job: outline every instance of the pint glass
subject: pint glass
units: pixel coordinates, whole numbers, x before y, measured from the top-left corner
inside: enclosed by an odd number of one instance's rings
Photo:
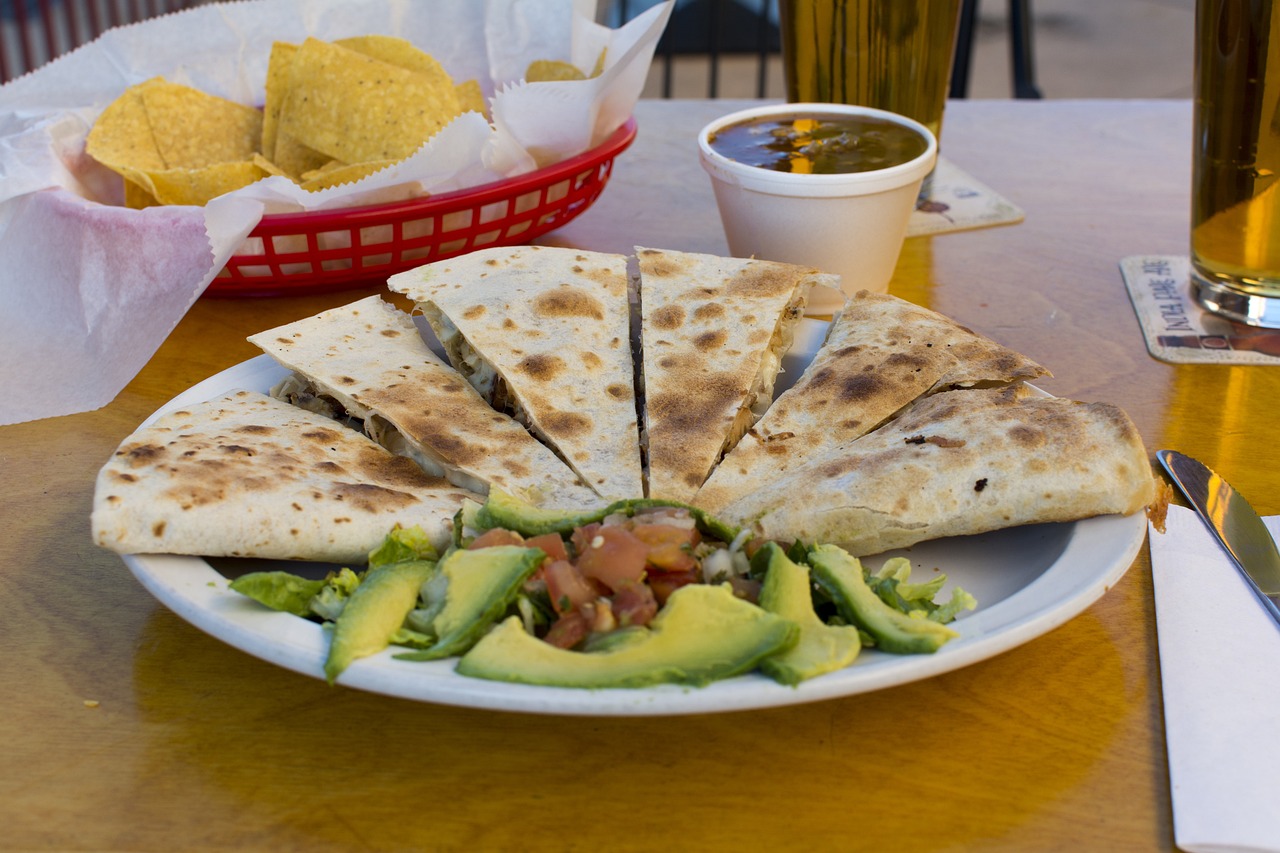
[[[788,101],[841,103],[884,109],[917,120],[939,136],[950,79],[961,0],[780,0],[780,21]]]
[[[1199,302],[1211,311],[1250,325],[1280,328],[1280,31],[1280,14],[1271,0],[1197,0],[1196,22],[1191,231],[1192,288]]]

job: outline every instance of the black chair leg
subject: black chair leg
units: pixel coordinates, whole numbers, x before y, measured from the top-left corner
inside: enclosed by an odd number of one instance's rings
[[[963,0],[960,12],[949,91],[949,98],[962,99],[967,97],[974,42],[976,34],[975,30],[979,0]]]
[[[1021,99],[1040,99],[1042,95],[1035,81],[1034,64],[1032,15],[1029,0],[1009,0],[1009,11],[1011,62],[1013,78],[1014,97]]]

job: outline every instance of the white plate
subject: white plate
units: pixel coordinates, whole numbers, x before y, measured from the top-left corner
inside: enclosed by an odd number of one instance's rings
[[[455,673],[453,660],[424,663],[394,660],[392,649],[354,663],[338,680],[345,686],[417,700],[460,706],[538,713],[586,715],[665,715],[729,711],[803,703],[886,688],[954,670],[1011,649],[1045,633],[1079,614],[1121,578],[1142,546],[1146,532],[1143,513],[1128,516],[1107,516],[1074,523],[1027,526],[975,536],[932,541],[898,553],[910,557],[917,580],[939,570],[948,574],[948,588],[960,585],[976,597],[979,609],[961,616],[953,625],[960,635],[933,655],[898,656],[867,650],[847,669],[810,680],[792,689],[755,673],[700,688],[665,686],[641,689],[584,690],[530,686],[466,678]],[[227,578],[203,558],[165,555],[124,556],[133,574],[153,595],[183,619],[224,642],[264,660],[321,679],[328,639],[320,625],[286,613],[271,611],[228,588]],[[264,392],[287,373],[265,355],[224,371],[181,394],[151,417],[240,388]],[[787,366],[794,377],[817,349],[827,324],[806,320]]]

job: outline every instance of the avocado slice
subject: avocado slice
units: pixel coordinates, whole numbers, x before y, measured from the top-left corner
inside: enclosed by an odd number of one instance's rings
[[[858,629],[851,625],[828,625],[814,612],[809,567],[793,562],[776,542],[768,542],[756,556],[766,564],[764,584],[760,596],[760,607],[798,624],[800,637],[794,646],[761,661],[760,670],[780,683],[793,686],[803,680],[848,666],[857,657],[862,645]]]
[[[700,509],[680,502],[655,499],[623,499],[599,509],[589,511],[545,509],[533,506],[499,489],[491,488],[484,505],[469,513],[469,520],[476,529],[483,530],[498,528],[513,530],[528,538],[549,533],[568,535],[576,528],[603,520],[607,516],[617,514],[632,516],[642,509],[668,507],[687,509],[702,533],[725,542],[731,542],[738,533],[737,529],[721,522]]]
[[[886,604],[867,584],[860,561],[835,545],[817,545],[809,551],[813,579],[830,595],[842,617],[865,630],[875,639],[878,648],[895,653],[933,653],[958,633],[940,623],[926,618],[910,616]]]
[[[327,680],[332,683],[354,660],[374,654],[388,646],[390,639],[400,628],[417,600],[420,587],[436,568],[435,562],[421,560],[385,564],[369,571],[353,592],[335,621],[328,654],[324,667]]]
[[[394,655],[399,659],[417,661],[433,660],[458,654],[469,648],[512,604],[524,583],[540,566],[546,554],[541,549],[512,546],[499,546],[473,550],[452,550],[437,565],[436,575],[422,585],[424,594],[431,597],[424,604],[432,614],[428,627],[437,640],[426,649]]]
[[[571,688],[631,688],[671,683],[700,686],[752,670],[765,658],[793,645],[800,631],[794,623],[735,597],[727,586],[693,584],[676,590],[642,637],[632,637],[597,652],[576,652],[557,648],[528,634],[517,617],[510,617],[485,636],[460,659],[456,670],[463,675],[486,679]]]

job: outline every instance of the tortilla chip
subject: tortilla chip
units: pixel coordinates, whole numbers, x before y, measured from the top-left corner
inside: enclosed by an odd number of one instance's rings
[[[482,88],[477,80],[469,80],[459,84],[455,87],[462,112],[476,112],[488,118],[489,116],[487,103]]]
[[[264,157],[274,162],[279,116],[284,100],[287,96],[290,63],[299,46],[284,42],[274,42],[270,53],[265,83],[265,99],[262,124],[261,151]]]
[[[130,166],[140,169],[163,169],[167,165],[157,149],[141,93],[148,87],[160,82],[160,78],[154,78],[128,89],[105,109],[95,122],[86,140],[86,150],[95,160],[117,171],[119,166]]]
[[[149,190],[131,180],[125,179],[124,184],[124,194],[125,206],[132,209],[141,209],[160,204]]]
[[[347,163],[406,158],[461,112],[458,96],[448,75],[441,69],[438,74],[417,72],[374,59],[358,51],[309,38],[299,49],[291,62],[290,90],[280,116],[278,134],[287,134],[306,147]],[[284,166],[277,152],[276,162]]]
[[[276,141],[275,155],[271,160],[281,172],[295,180],[300,180],[303,175],[321,168],[334,160],[330,157],[300,143],[288,134],[279,134]]]
[[[525,74],[526,82],[541,82],[575,80],[582,80],[587,79],[587,75],[579,68],[567,62],[556,60],[534,60],[528,67]]]
[[[195,169],[173,169],[146,173],[150,179],[151,191],[160,204],[203,205],[212,199],[255,182],[269,174],[251,160],[241,162],[219,163]]]
[[[310,192],[354,182],[394,164],[393,159],[355,164],[344,164],[334,160],[322,168],[302,174],[300,186]]]
[[[168,169],[197,168],[213,164],[248,160],[259,149],[262,132],[262,115],[257,109],[204,93],[192,88],[162,81],[141,90],[141,97],[158,151]]]
[[[251,162],[264,172],[266,176],[275,176],[292,177],[287,174],[275,164],[260,154],[255,153],[251,159]]]

